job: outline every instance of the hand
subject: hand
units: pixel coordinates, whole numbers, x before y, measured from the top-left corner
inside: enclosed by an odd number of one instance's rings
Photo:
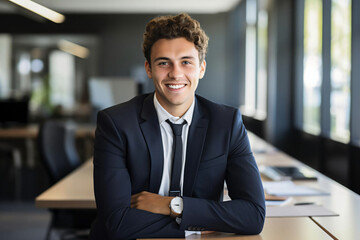
[[[154,213],[165,215],[170,215],[170,210],[169,206],[171,201],[173,197],[162,196],[158,194],[151,193],[146,191],[145,191],[138,193],[131,196],[131,208],[134,208],[147,211]]]

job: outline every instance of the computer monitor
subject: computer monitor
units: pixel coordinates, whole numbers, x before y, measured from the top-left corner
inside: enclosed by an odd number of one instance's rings
[[[6,127],[16,125],[24,125],[28,123],[29,117],[29,100],[28,98],[24,98],[22,99],[0,99],[0,126],[2,127]]]
[[[89,80],[89,89],[90,101],[93,107],[99,110],[109,107],[113,105],[127,101],[136,96],[138,92],[138,85],[136,81],[131,78],[117,77],[110,78],[108,77],[94,77]]]

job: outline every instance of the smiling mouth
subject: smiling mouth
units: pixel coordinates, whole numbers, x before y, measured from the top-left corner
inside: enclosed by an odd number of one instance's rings
[[[177,90],[178,89],[184,88],[186,85],[187,84],[166,84],[167,87],[171,89]]]

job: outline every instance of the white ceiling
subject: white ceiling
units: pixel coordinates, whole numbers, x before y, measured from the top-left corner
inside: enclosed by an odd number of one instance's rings
[[[205,13],[209,14],[229,11],[242,0],[162,0],[33,0],[36,2],[56,11],[64,14],[69,13],[145,13],[177,13],[181,12],[194,13]],[[0,3],[0,12],[15,12],[16,6],[7,0],[2,0]]]

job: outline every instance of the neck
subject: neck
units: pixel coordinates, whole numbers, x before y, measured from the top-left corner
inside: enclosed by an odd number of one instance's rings
[[[172,116],[181,118],[187,111],[188,110],[190,106],[185,109],[167,109],[165,108],[166,111],[172,115]]]
[[[191,102],[190,100],[188,104],[181,104],[177,105],[171,104],[167,104],[167,103],[162,101],[158,98],[156,97],[160,105],[170,114],[175,117],[177,117],[181,118],[188,110],[192,104],[194,100],[194,97],[193,97]]]

